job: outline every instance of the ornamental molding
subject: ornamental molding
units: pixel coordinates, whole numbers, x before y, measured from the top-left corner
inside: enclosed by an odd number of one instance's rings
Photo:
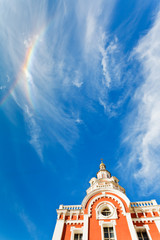
[[[83,234],[83,227],[79,228],[71,227],[70,232],[71,230],[71,240],[74,240],[74,235],[75,233],[79,233]]]
[[[74,226],[72,227],[71,227],[70,231],[73,232],[74,231],[78,233],[80,232],[80,234],[83,229],[83,227],[79,228],[75,228]]]
[[[141,211],[148,212],[152,212],[150,211],[155,212],[160,212],[160,205],[156,205],[158,206],[149,206],[135,207],[130,207],[130,212],[133,213],[137,212],[138,213],[143,212]]]
[[[114,220],[112,220],[108,222],[103,221],[99,221],[99,225],[101,226],[105,226],[109,227],[116,226],[116,221]]]
[[[144,225],[142,226],[135,226],[135,229],[140,230],[141,230],[145,229],[149,231],[150,229],[148,225]]]
[[[70,216],[71,219],[73,217],[71,216],[76,216],[78,220],[78,217],[84,214],[84,211],[81,209],[73,209],[69,208],[71,209],[65,208],[67,209],[57,209],[58,220],[59,218],[60,220],[61,213],[63,215],[63,219],[65,219],[65,216]]]
[[[115,196],[104,192],[105,193],[103,193],[100,195],[98,195],[92,199],[92,200],[89,204],[88,209],[88,213],[90,217],[92,215],[91,211],[92,213],[92,207],[94,203],[98,200],[102,198],[106,198],[115,200],[120,206],[120,210],[121,209],[123,215],[124,215],[125,217],[126,213],[124,206],[122,202],[119,198]],[[106,202],[106,201],[107,200],[103,201]]]
[[[132,220],[134,223],[139,222],[137,223],[143,222],[141,223],[148,222],[146,223],[150,222],[153,222],[159,220],[160,220],[160,217],[153,217],[147,218],[143,217],[145,218],[132,218]]]
[[[116,207],[110,202],[108,201],[105,201],[101,202],[97,205],[95,211],[96,209],[96,218],[97,220],[108,219],[116,219],[118,218],[117,213]],[[112,214],[110,214],[106,216],[103,215],[102,212],[103,209],[107,207],[108,209],[109,207],[109,209],[111,213]]]
[[[83,225],[84,224],[84,220],[66,220],[65,223],[70,225],[75,224],[73,225],[77,224],[76,225],[78,224]]]
[[[130,201],[126,195],[118,190],[114,189],[110,190],[106,190],[104,191],[108,194],[112,193],[115,194],[124,200],[128,207],[128,209],[130,205]],[[85,208],[87,204],[87,203],[90,199],[90,198],[99,193],[101,193],[105,190],[103,189],[104,190],[100,189],[95,189],[95,190],[86,195],[86,196],[83,200],[81,205],[82,205],[83,208]]]

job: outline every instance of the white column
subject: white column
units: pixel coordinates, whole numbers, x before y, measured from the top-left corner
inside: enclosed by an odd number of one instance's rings
[[[156,220],[155,218],[155,221],[154,221],[156,225],[159,232],[160,234],[160,220]]]
[[[57,219],[57,220],[54,232],[52,240],[61,240],[62,235],[63,231],[64,225],[65,220],[63,219]]]
[[[132,221],[130,213],[126,213],[126,218],[128,223],[129,231],[130,229],[131,238],[135,240],[138,240],[138,237],[135,229]]]
[[[84,214],[84,223],[83,234],[83,238],[84,240],[88,240],[88,221],[89,215],[88,214]]]

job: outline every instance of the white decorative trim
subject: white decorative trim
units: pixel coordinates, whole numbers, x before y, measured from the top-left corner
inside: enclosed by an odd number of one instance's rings
[[[117,240],[116,232],[115,228],[116,222],[115,220],[112,220],[108,222],[103,221],[99,221],[99,225],[101,226],[101,239],[104,240],[104,229],[103,231],[104,227],[113,227],[114,235],[115,240]]]
[[[105,190],[103,188],[103,190],[101,189],[97,189],[93,191],[86,195],[86,196],[83,200],[81,205],[85,208],[87,203],[91,197],[97,194],[97,193],[101,193],[101,192]],[[117,194],[116,195],[120,197],[124,200],[128,207],[130,206],[130,201],[126,195],[118,190],[114,189],[111,190],[110,188],[109,193]],[[107,192],[107,189],[104,191]]]
[[[138,215],[138,214],[139,213],[135,212],[137,218],[139,218]]]
[[[130,208],[130,212],[133,213],[137,213],[135,212],[140,213],[143,211],[146,212],[158,212],[160,217],[160,212],[159,214],[160,209],[160,205],[154,206],[156,205],[151,205],[149,206],[137,206],[135,207],[131,206]]]
[[[160,220],[155,219],[155,223],[160,234]]]
[[[64,219],[62,220],[57,219],[56,225],[53,236],[52,240],[61,240],[62,235],[63,231],[64,224],[65,220]]]
[[[93,198],[88,207],[88,213],[90,217],[91,215],[91,211],[92,205],[93,205],[96,200],[97,202],[97,200],[105,197],[110,198],[116,201],[120,205],[122,212],[123,215],[127,214],[126,213],[124,206],[121,200],[117,197],[113,195],[109,194],[108,194],[104,192],[104,193],[101,194],[96,196],[96,197]]]
[[[88,240],[88,222],[89,216],[90,215],[86,214],[84,216],[84,222],[83,235],[83,240]]]
[[[142,213],[144,217],[147,217],[145,211],[142,210]]]
[[[151,210],[149,211],[151,214],[153,218],[154,216],[154,215],[152,211]]]
[[[96,218],[97,220],[102,219],[116,219],[118,218],[117,213],[117,211],[115,207],[111,202],[107,201],[102,201],[104,202],[100,202],[96,207]],[[111,213],[110,215],[106,216],[102,215],[101,211],[102,213],[102,210],[106,207],[108,207],[110,209]]]
[[[64,220],[67,212],[67,210],[57,209],[58,220],[59,218],[60,220],[60,215],[63,214],[63,218]]]
[[[157,204],[156,200],[151,200],[149,201],[145,201],[131,202],[130,206],[131,204],[131,207],[148,207],[153,206],[151,207],[157,206]]]
[[[138,236],[137,235],[132,221],[131,214],[130,213],[126,213],[126,218],[128,225],[131,236],[132,239],[137,240],[138,240]]]
[[[103,224],[104,228],[106,226],[107,227],[111,227],[116,226],[116,220],[112,220],[108,222],[101,220],[103,221],[99,221],[99,225],[102,226]]]
[[[83,234],[83,227],[79,228],[71,227],[70,232],[71,230],[71,240],[74,240],[74,234],[79,233]]]
[[[147,218],[148,217],[144,218],[132,218],[132,220],[134,223],[137,222],[147,222],[160,221],[160,217],[151,217]]]
[[[82,206],[80,205],[59,205],[59,209],[66,210],[82,210]]]
[[[71,225],[72,224],[83,224],[85,222],[82,220],[66,220],[67,221],[64,223],[69,224]]]

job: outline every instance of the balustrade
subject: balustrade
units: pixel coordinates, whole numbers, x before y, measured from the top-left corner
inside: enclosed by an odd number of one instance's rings
[[[133,202],[131,203],[131,207],[144,207],[153,206],[154,205],[153,201],[144,201],[140,202]]]

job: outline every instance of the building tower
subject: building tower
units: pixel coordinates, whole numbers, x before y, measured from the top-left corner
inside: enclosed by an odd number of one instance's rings
[[[90,181],[90,186],[87,190],[87,195],[83,200],[81,205],[60,205],[57,211],[58,216],[52,240],[160,240],[160,205],[157,205],[156,201],[154,200],[142,202],[137,202],[131,203],[125,193],[125,189],[119,185],[119,181],[115,176],[111,176],[110,172],[106,170],[106,167],[102,160],[100,168],[97,174],[97,178],[93,177]]]

